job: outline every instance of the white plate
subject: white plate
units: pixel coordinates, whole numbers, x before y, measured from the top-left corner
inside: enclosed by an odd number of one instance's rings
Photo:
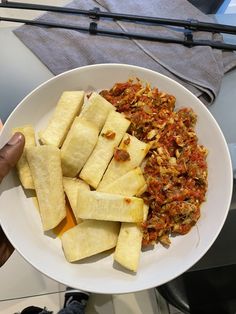
[[[15,247],[26,260],[43,273],[60,282],[71,287],[98,293],[122,293],[138,291],[160,285],[174,278],[184,272],[192,266],[206,253],[217,237],[224,223],[229,209],[232,191],[232,171],[230,158],[225,139],[217,123],[206,107],[193,95],[178,83],[158,73],[142,68],[133,66],[116,64],[102,64],[82,67],[62,74],[48,81],[37,88],[22,101],[10,116],[3,129],[0,139],[0,147],[8,140],[12,128],[28,123],[33,124],[37,131],[43,127],[48,119],[61,93],[66,90],[97,90],[109,88],[115,83],[125,81],[131,77],[138,77],[149,82],[160,89],[177,97],[176,107],[191,106],[198,116],[197,131],[199,142],[207,147],[209,151],[208,161],[209,177],[209,186],[207,194],[207,200],[201,208],[201,216],[196,226],[186,235],[173,238],[171,246],[167,249],[158,244],[155,249],[142,252],[138,273],[133,275],[114,265],[112,255],[104,253],[77,263],[71,264],[66,261],[61,248],[60,239],[44,235],[42,229],[39,215],[31,198],[27,197],[13,172],[3,181],[0,187],[0,222],[5,232]]]

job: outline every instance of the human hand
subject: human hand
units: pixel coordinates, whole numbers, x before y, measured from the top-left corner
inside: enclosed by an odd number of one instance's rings
[[[16,132],[9,141],[4,147],[0,149],[0,183],[1,183],[3,179],[13,167],[14,167],[21,156],[24,148],[25,140],[24,135],[18,132]],[[14,248],[6,237],[0,225],[0,267],[5,263],[10,256],[14,250]]]

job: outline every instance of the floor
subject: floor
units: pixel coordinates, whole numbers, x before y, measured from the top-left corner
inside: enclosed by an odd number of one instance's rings
[[[57,282],[50,279],[37,271],[29,264],[15,251],[6,264],[0,269],[0,314],[12,314],[19,313],[26,307],[31,305],[48,308],[55,313],[63,306],[65,286]],[[169,313],[168,307],[163,299],[159,295],[157,300],[155,289],[150,289],[142,292],[120,295],[107,295],[91,294],[86,310],[86,314],[140,314],[145,313],[152,314],[156,313],[165,314]]]
[[[15,251],[10,259],[0,270],[0,314],[11,314],[20,313],[26,307],[32,305],[46,307],[55,313],[62,307],[64,300],[64,295],[65,287],[57,282],[53,281],[37,271],[30,265]],[[151,314],[157,313],[166,314],[170,312],[173,314],[181,313],[172,307],[169,308],[165,301],[153,289],[136,293],[123,295],[91,295],[86,311],[87,314],[140,314],[144,313]],[[6,16],[24,18],[34,18],[42,12],[37,12],[27,11],[26,13],[15,10],[4,9],[0,9],[0,16]],[[37,0],[37,3],[57,5],[64,5],[70,1],[63,0]],[[232,0],[225,13],[236,13],[236,0]],[[18,25],[6,22],[1,22],[0,27],[16,26]],[[35,2],[32,0],[24,0],[24,2]],[[13,0],[17,2],[21,0]]]

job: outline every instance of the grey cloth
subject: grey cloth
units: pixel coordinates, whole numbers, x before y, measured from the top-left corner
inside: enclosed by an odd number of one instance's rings
[[[209,105],[213,102],[219,91],[224,74],[231,69],[236,66],[236,54],[232,52],[227,52],[202,46],[190,48],[179,44],[154,42],[142,40],[134,40],[97,35],[91,35],[87,33],[78,31],[25,25],[15,30],[15,33],[39,58],[49,69],[52,73],[56,75],[68,70],[85,65],[103,63],[123,63],[141,66],[157,71],[179,82],[191,91],[205,103]],[[98,6],[102,11],[107,11],[169,18],[188,19],[196,19],[200,21],[213,22],[211,18],[201,12],[185,0],[134,0],[130,1],[120,0],[83,0],[70,2],[69,7],[84,9],[88,10]],[[183,29],[119,21],[114,21],[102,18],[97,22],[99,28],[107,28],[117,30],[129,31],[184,39]],[[60,14],[56,13],[46,13],[40,17],[40,20],[61,23],[69,23],[75,25],[88,26],[92,20],[84,16]],[[194,32],[194,39],[222,40],[222,35],[203,32]]]

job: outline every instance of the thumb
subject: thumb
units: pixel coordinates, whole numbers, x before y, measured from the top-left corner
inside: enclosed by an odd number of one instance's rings
[[[0,184],[2,180],[15,165],[20,158],[23,152],[25,141],[24,135],[18,132],[16,132],[4,147],[0,149]]]

